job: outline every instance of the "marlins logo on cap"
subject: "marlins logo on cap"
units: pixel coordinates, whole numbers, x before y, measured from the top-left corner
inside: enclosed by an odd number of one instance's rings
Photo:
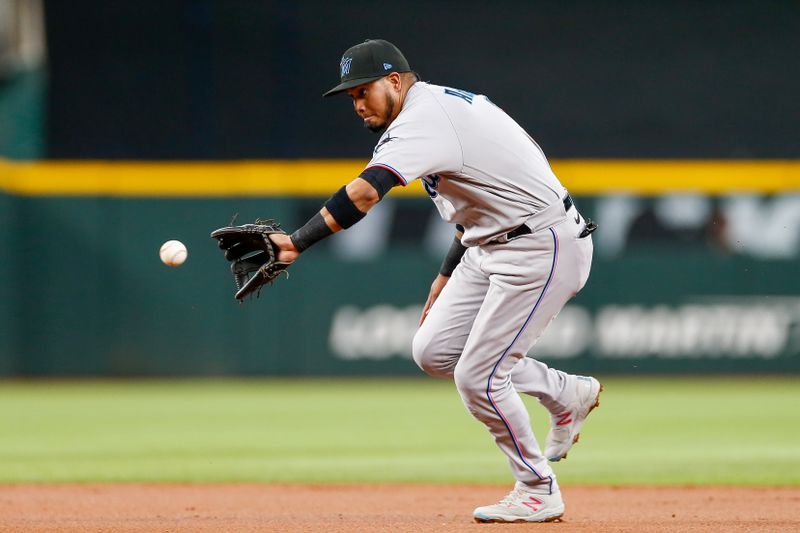
[[[343,56],[340,63],[340,77],[343,78],[349,74],[351,68],[353,57]]]
[[[340,62],[340,84],[323,95],[328,96],[342,92],[354,87],[377,80],[393,72],[409,72],[411,69],[406,59],[397,47],[387,41],[378,39],[376,40],[369,40],[349,48],[342,56]]]

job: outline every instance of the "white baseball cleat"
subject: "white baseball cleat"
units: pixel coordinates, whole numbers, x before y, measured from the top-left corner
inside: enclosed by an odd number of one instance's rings
[[[563,514],[565,508],[560,492],[557,488],[553,494],[547,494],[543,491],[533,491],[518,481],[514,489],[497,504],[479,507],[473,511],[474,520],[479,523],[502,522],[548,522],[559,521]]]
[[[590,412],[599,405],[599,396],[604,387],[594,377],[577,376],[576,391],[575,399],[565,410],[555,414],[551,414],[551,427],[546,439],[545,454],[549,461],[556,462],[567,457],[567,453],[579,439],[581,427]]]

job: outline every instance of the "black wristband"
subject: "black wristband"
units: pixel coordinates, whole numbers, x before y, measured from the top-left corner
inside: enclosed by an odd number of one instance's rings
[[[290,238],[296,249],[301,253],[315,243],[335,233],[329,228],[321,214],[318,212],[303,226],[291,234]]]
[[[445,276],[450,277],[455,269],[458,265],[467,248],[461,242],[456,236],[441,265],[439,273]]]
[[[343,186],[335,193],[331,197],[324,205],[333,218],[343,229],[347,229],[363,218],[366,214],[358,209],[348,195],[345,187]]]

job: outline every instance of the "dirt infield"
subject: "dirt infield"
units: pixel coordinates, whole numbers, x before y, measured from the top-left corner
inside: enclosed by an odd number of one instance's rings
[[[450,485],[347,485],[201,484],[194,485],[140,484],[69,484],[50,485],[28,484],[20,485],[0,485],[0,532],[231,532],[442,532],[518,530],[541,530],[565,532],[689,532],[800,531],[800,488],[758,488],[604,487],[572,486],[563,488],[567,507],[563,522],[548,524],[476,524],[470,519],[473,507],[498,500],[510,487]]]

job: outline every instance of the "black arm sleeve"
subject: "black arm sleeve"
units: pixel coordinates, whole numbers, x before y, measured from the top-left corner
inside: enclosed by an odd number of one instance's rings
[[[456,236],[441,265],[439,273],[445,276],[450,277],[459,263],[467,248],[461,243],[460,238]]]
[[[385,168],[377,167],[371,167],[364,170],[359,176],[373,186],[382,200],[383,196],[398,183],[398,178],[391,172]]]
[[[346,186],[343,186],[326,201],[324,206],[341,228],[346,229],[352,226],[366,216],[366,213],[359,210],[347,193]]]
[[[342,187],[324,204],[331,215],[342,228],[349,228],[366,215],[359,211],[347,195],[346,187]],[[302,252],[313,244],[334,233],[325,222],[322,216],[318,213],[302,227],[295,231],[290,237],[298,251]],[[359,176],[373,186],[381,199],[392,188],[399,182],[396,176],[389,171],[379,167],[371,167],[363,171]]]
[[[333,232],[327,225],[322,215],[318,212],[303,226],[290,235],[291,240],[299,252],[302,252],[315,243],[333,234]]]

